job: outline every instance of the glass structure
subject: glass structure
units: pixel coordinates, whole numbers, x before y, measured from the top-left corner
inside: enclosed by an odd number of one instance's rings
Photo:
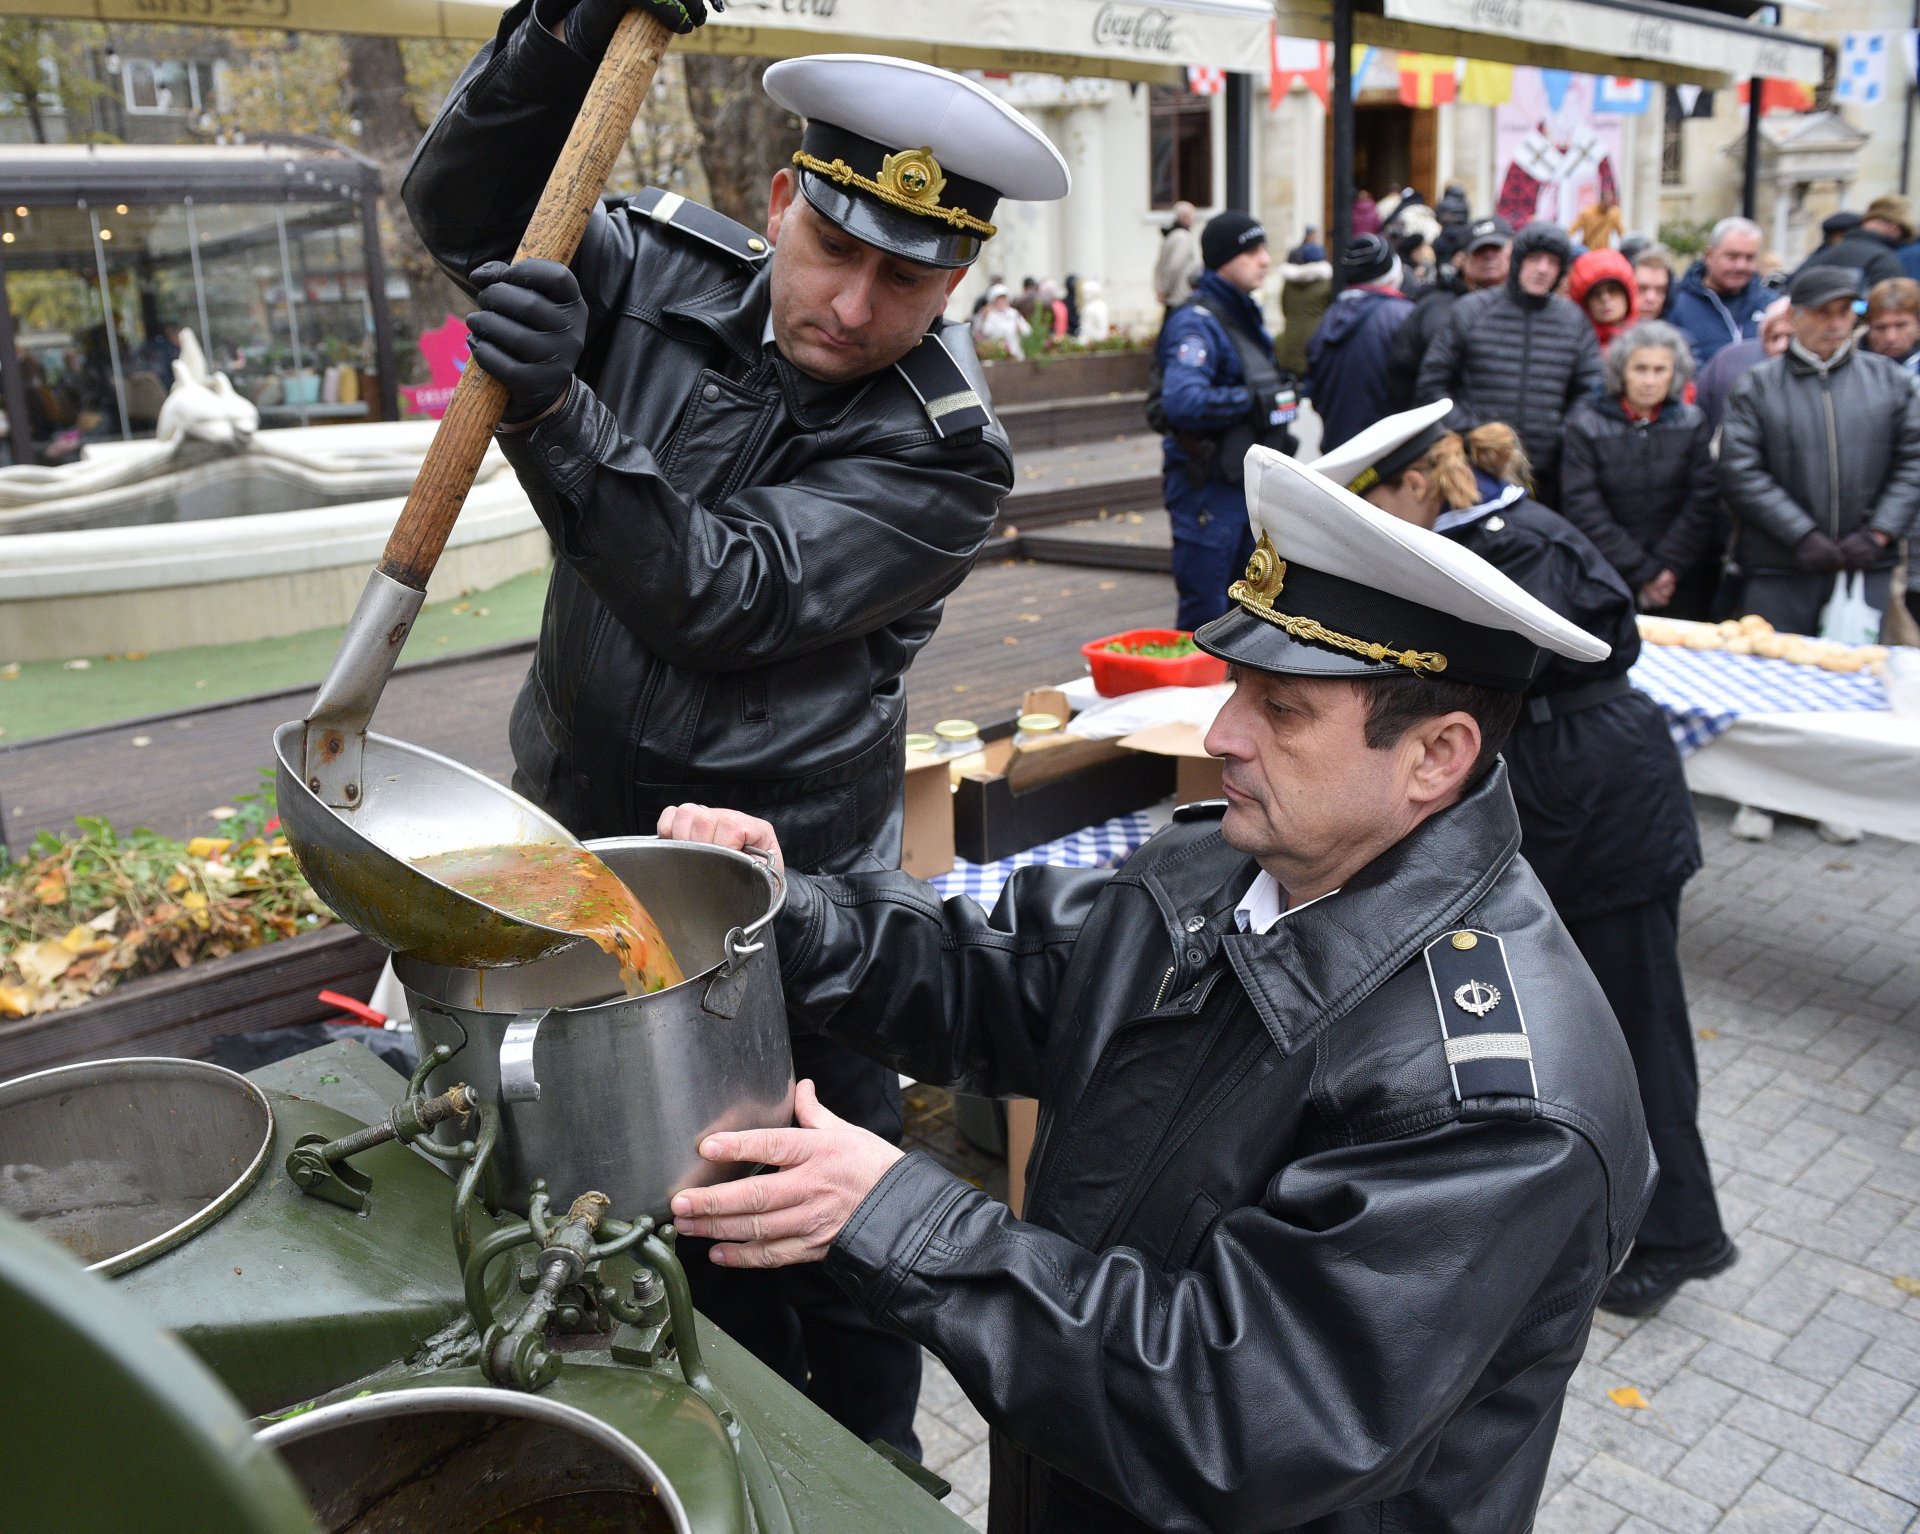
[[[232,147],[35,146],[0,149],[0,393],[12,463],[55,463],[73,457],[87,441],[132,439],[153,433],[184,327],[197,334],[210,363],[260,408],[263,426],[396,418],[394,341],[377,229],[378,173],[372,163],[347,151],[257,144]]]

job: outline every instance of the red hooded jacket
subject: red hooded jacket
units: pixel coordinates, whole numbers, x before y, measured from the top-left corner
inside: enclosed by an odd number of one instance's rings
[[[1573,262],[1568,281],[1568,296],[1586,312],[1586,297],[1597,284],[1608,281],[1616,282],[1623,288],[1628,302],[1625,319],[1613,324],[1602,324],[1587,314],[1603,353],[1611,340],[1639,321],[1639,301],[1632,265],[1617,250],[1606,249],[1586,252]]]

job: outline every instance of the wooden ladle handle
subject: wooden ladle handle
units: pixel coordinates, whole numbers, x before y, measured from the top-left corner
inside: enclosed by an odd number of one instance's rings
[[[632,10],[620,22],[516,252],[515,260],[537,258],[570,261],[673,35],[647,12]],[[449,537],[508,399],[503,384],[470,363],[464,370],[384,552],[379,572],[413,589],[424,590]]]

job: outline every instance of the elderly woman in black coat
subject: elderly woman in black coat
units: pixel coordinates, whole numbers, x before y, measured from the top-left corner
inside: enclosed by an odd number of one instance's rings
[[[1612,341],[1605,354],[1605,399],[1585,401],[1569,414],[1565,429],[1559,510],[1596,546],[1634,592],[1639,610],[1682,618],[1709,618],[1726,535],[1710,445],[1712,430],[1701,409],[1683,400],[1694,371],[1688,342],[1674,326],[1654,320],[1636,325]]]

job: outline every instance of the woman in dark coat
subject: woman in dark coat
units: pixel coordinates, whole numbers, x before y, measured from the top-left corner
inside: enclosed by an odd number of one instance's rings
[[[1527,463],[1514,431],[1495,422],[1461,436],[1442,426],[1452,402],[1443,400],[1381,421],[1311,466],[1392,515],[1442,533],[1491,563],[1540,602],[1613,647],[1606,661],[1582,663],[1551,656],[1530,689],[1520,722],[1504,751],[1522,831],[1522,850],[1610,1001],[1631,1050],[1660,1175],[1636,1248],[1602,1295],[1601,1306],[1625,1314],[1651,1314],[1685,1281],[1720,1272],[1738,1255],[1723,1228],[1697,1121],[1699,1083],[1676,940],[1682,887],[1702,863],[1697,825],[1678,754],[1659,707],[1626,678],[1640,650],[1633,595],[1615,569],[1575,527],[1526,493]]]
[[[1700,621],[1709,618],[1727,534],[1709,445],[1713,431],[1701,409],[1683,400],[1694,371],[1690,350],[1681,332],[1661,321],[1638,323],[1614,339],[1605,352],[1605,399],[1583,402],[1568,415],[1561,471],[1561,511],[1598,549],[1634,593],[1638,610]]]

